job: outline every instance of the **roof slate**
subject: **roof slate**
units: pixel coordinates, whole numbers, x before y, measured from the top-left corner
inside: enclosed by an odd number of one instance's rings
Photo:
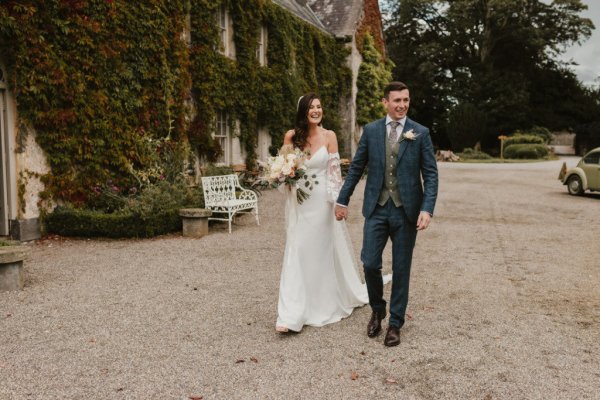
[[[329,33],[330,32],[313,11],[306,3],[306,1],[302,0],[273,0],[274,3],[286,9],[302,19],[310,23],[320,29]]]
[[[356,32],[363,7],[363,0],[298,0],[307,4],[313,11],[327,29],[329,31],[337,37],[341,37],[353,35]]]

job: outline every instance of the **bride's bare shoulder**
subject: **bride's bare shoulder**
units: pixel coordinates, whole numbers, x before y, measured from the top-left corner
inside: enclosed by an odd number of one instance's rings
[[[292,138],[293,138],[295,134],[295,130],[293,129],[291,129],[286,132],[284,136],[284,144],[288,144],[292,142]]]
[[[334,153],[338,151],[338,147],[337,138],[335,132],[331,130],[325,130],[325,134],[327,147],[330,153]]]
[[[291,129],[287,131],[284,136],[285,139],[292,139],[295,135],[295,130],[293,129]]]
[[[325,130],[325,133],[328,138],[334,138],[336,137],[336,133],[332,130]]]

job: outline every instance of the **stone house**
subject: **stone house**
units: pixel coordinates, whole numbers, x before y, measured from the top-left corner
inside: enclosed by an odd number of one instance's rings
[[[36,141],[36,131],[30,127],[22,126],[18,117],[18,106],[8,86],[5,66],[0,58],[0,236],[10,236],[16,239],[29,240],[38,238],[40,234],[39,216],[41,211],[38,206],[44,186],[40,178],[50,170],[43,150]],[[344,146],[339,151],[348,158],[355,150],[360,130],[356,122],[357,75],[361,61],[360,48],[360,37],[367,31],[371,32],[381,52],[384,52],[382,22],[377,0],[271,0],[292,14],[345,44],[351,52],[346,61],[352,72],[352,86],[350,95],[340,103],[341,131],[337,132]],[[244,165],[246,154],[236,132],[240,125],[227,120],[229,116],[221,114],[217,116],[213,138],[219,142],[223,150],[220,162],[226,165]],[[223,6],[216,14],[216,23],[221,29],[221,53],[234,60],[236,56],[232,18]],[[258,131],[256,155],[258,159],[267,159],[272,142],[272,136],[263,128]],[[257,56],[262,66],[266,63],[269,50],[269,34],[267,29],[261,29]]]
[[[347,61],[348,66],[352,72],[352,83],[350,96],[342,101],[339,112],[342,119],[341,132],[336,132],[343,146],[340,150],[342,156],[350,157],[355,152],[361,130],[356,121],[356,114],[357,78],[362,58],[359,50],[361,42],[361,36],[368,32],[373,36],[380,52],[385,54],[381,14],[377,0],[272,0],[293,14],[346,44],[350,51]],[[221,164],[237,166],[243,170],[246,155],[235,132],[229,132],[226,115],[221,115],[217,120],[217,127],[215,135],[221,142],[224,153],[220,160]],[[271,145],[271,136],[267,130],[261,128],[258,133],[258,143],[257,154],[259,160],[265,160],[269,155],[269,149]],[[224,36],[224,50],[228,56],[235,58],[235,45],[233,41],[232,26],[231,21],[227,22],[228,15],[222,19],[223,30],[229,30]],[[258,57],[266,57],[265,53],[268,52],[268,31],[262,30],[262,53]],[[265,62],[266,58],[261,58],[261,63]]]

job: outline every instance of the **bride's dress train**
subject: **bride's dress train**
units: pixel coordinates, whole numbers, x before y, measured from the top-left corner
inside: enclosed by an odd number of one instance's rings
[[[342,183],[338,153],[330,154],[323,145],[305,164],[309,176],[316,176],[312,191],[305,189],[311,196],[301,204],[297,204],[295,190],[287,191],[286,220],[287,237],[280,283],[277,325],[278,330],[300,331],[304,325],[321,326],[338,321],[352,313],[353,309],[368,303],[368,292],[359,275],[350,238],[344,221],[336,221],[334,214],[335,201]]]

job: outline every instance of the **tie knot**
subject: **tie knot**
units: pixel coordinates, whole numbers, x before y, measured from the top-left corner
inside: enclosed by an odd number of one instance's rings
[[[389,124],[391,128],[395,130],[400,124],[398,121],[391,121]]]

